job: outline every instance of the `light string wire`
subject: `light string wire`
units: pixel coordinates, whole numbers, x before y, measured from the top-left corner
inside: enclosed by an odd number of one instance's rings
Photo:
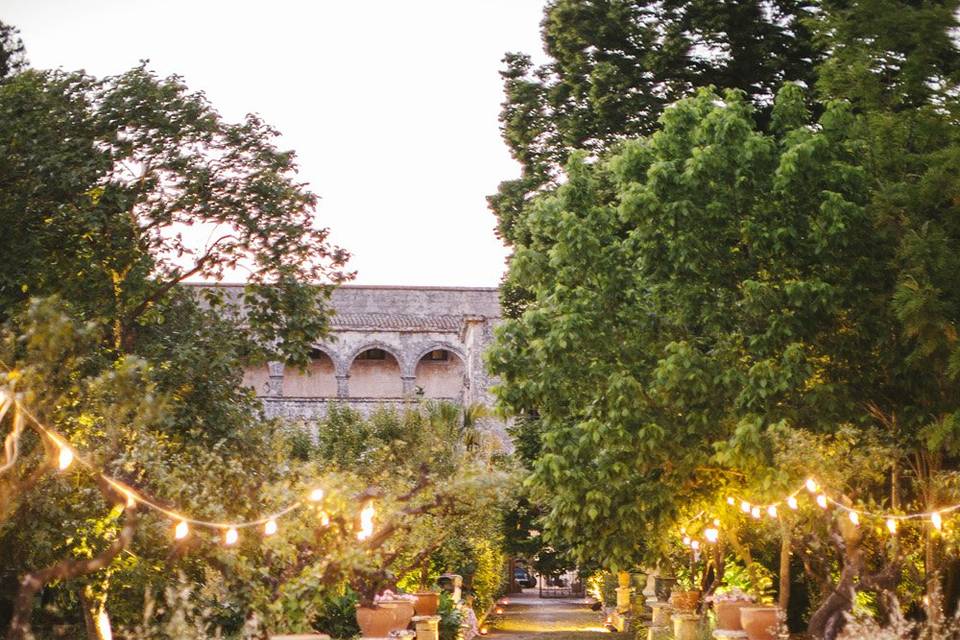
[[[25,416],[33,427],[57,447],[60,454],[60,466],[63,471],[74,461],[96,474],[126,498],[162,514],[178,523],[186,523],[201,527],[229,532],[239,529],[266,526],[274,522],[268,535],[276,532],[275,521],[305,506],[305,500],[298,500],[271,514],[250,521],[223,522],[204,520],[186,515],[180,511],[165,507],[138,491],[100,470],[84,456],[78,454],[76,450],[65,437],[44,424],[10,392],[0,388],[0,421],[11,406],[18,412]],[[324,493],[322,489],[314,489],[309,496],[311,501],[318,502],[322,500]],[[359,534],[368,537],[371,533],[364,531],[372,526],[372,521],[364,526]],[[7,463],[12,465],[12,460],[7,459]],[[369,504],[365,509],[370,510]],[[372,520],[372,516],[366,520]]]
[[[815,500],[817,505],[824,510],[831,505],[848,514],[851,521],[857,527],[860,523],[860,517],[883,520],[891,534],[896,534],[897,523],[910,520],[929,520],[938,532],[943,526],[943,516],[960,511],[960,503],[945,506],[929,511],[899,514],[873,511],[852,507],[834,498],[830,494],[834,492],[819,484],[814,477],[810,477],[797,489],[777,501],[764,504],[754,504],[735,495],[728,495],[726,501],[728,505],[755,519],[761,519],[765,514],[774,519],[779,518],[779,507],[786,505],[792,510],[796,510],[800,507],[796,497],[806,492],[816,496]],[[699,548],[699,541],[687,534],[687,529],[707,513],[702,511],[687,521],[681,532],[684,546],[691,546],[695,543],[694,549]],[[717,542],[720,524],[720,519],[710,515],[713,524],[708,523],[703,532],[710,543]]]

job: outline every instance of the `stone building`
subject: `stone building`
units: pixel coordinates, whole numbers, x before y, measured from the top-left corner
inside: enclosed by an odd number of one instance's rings
[[[304,372],[273,363],[245,372],[245,382],[254,388],[263,401],[268,415],[295,418],[323,416],[331,402],[344,403],[366,414],[373,408],[385,404],[401,404],[423,399],[445,400],[462,404],[491,404],[490,383],[482,356],[492,339],[493,329],[500,317],[498,290],[494,288],[405,287],[399,286],[348,286],[337,287],[331,299],[336,312],[331,321],[331,337],[315,346],[311,366]]]

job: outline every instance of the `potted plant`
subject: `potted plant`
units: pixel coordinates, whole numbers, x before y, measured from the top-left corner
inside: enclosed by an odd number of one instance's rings
[[[374,596],[369,604],[363,599],[357,609],[357,621],[363,637],[386,637],[393,631],[406,629],[414,614],[414,604],[417,600],[416,596],[396,593],[387,590],[382,593]]]
[[[772,605],[759,605],[744,606],[740,608],[740,614],[742,629],[746,632],[748,640],[776,640],[779,623],[779,607]]]
[[[754,604],[755,598],[737,587],[721,588],[714,594],[708,598],[712,603],[717,619],[717,629],[739,631],[743,630],[741,622],[740,609]]]

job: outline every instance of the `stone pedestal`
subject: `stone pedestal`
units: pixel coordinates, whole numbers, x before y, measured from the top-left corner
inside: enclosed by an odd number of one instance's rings
[[[746,640],[748,637],[745,631],[739,630],[730,630],[718,629],[712,632],[713,637],[719,640]]]
[[[642,592],[642,594],[647,601],[656,600],[655,579],[659,572],[651,571],[646,574],[646,584]]]
[[[652,626],[647,628],[647,640],[672,640],[672,632],[670,627],[666,626]]]
[[[440,616],[416,616],[411,619],[415,623],[416,633],[416,640],[439,640],[439,628]]]
[[[696,640],[699,636],[700,616],[695,614],[674,614],[671,619],[673,623],[674,640]]]
[[[633,590],[631,587],[616,587],[617,601],[617,612],[624,613],[629,611],[631,607],[631,597]]]
[[[673,612],[672,606],[667,603],[654,602],[649,605],[652,611],[652,619],[651,624],[654,626],[670,626],[670,617]]]

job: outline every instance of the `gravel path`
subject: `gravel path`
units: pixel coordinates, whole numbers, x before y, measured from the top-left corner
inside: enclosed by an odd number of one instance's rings
[[[532,595],[518,594],[509,597],[509,603],[502,614],[491,613],[486,625],[489,630],[488,638],[499,640],[626,640],[628,634],[613,634],[604,628],[604,617],[601,612],[591,610],[587,601],[582,599],[539,599],[532,589]]]

